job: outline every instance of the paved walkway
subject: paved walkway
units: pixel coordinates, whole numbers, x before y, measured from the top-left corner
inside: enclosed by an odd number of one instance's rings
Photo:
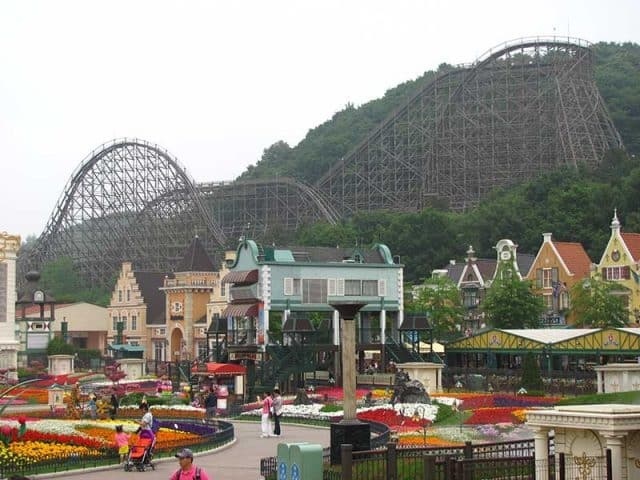
[[[232,444],[212,453],[203,454],[195,457],[194,463],[207,471],[213,480],[258,480],[260,476],[259,468],[260,459],[265,457],[276,456],[278,443],[285,442],[306,442],[319,444],[328,448],[330,441],[330,432],[328,428],[311,427],[283,424],[282,428],[283,434],[278,438],[260,438],[260,424],[253,422],[233,422],[236,441]],[[168,480],[178,467],[177,459],[161,459],[155,462],[157,470],[148,470],[144,472],[131,472],[125,473],[121,467],[102,470],[68,472],[58,475],[41,475],[36,478],[68,478],[80,480],[111,480],[130,477],[134,480],[155,479],[163,479]]]

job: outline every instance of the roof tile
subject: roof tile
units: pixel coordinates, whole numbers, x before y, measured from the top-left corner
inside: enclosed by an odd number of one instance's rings
[[[553,241],[553,244],[558,252],[558,253],[569,270],[577,278],[589,277],[592,262],[582,245],[582,244],[574,242],[561,242]]]

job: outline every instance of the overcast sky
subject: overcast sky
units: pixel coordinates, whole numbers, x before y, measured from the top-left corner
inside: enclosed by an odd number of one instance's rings
[[[231,180],[260,159],[263,150],[280,139],[295,147],[310,129],[325,121],[350,102],[358,106],[383,95],[389,89],[443,63],[470,63],[489,49],[514,38],[552,34],[582,38],[589,41],[640,42],[640,0],[521,1],[433,0],[414,1],[334,0],[121,1],[5,0],[0,2],[0,156],[2,176],[0,183],[0,230],[23,236],[41,233],[73,170],[94,148],[117,137],[137,137],[167,148],[197,181]]]

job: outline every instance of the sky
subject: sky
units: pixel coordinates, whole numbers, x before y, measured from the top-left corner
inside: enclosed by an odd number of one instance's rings
[[[383,96],[388,89],[444,64],[469,63],[506,41],[533,36],[572,36],[594,42],[640,42],[640,0],[479,1],[475,0],[249,0],[217,1],[109,0],[54,1],[2,0],[0,4],[0,233],[40,235],[75,168],[101,145],[116,138],[135,137],[160,145],[174,155],[196,181],[232,180],[261,158],[263,150],[281,139],[294,147],[314,128],[351,103],[357,106]]]

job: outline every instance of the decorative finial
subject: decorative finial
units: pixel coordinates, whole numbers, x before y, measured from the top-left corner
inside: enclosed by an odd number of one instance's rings
[[[611,225],[611,229],[615,231],[619,231],[620,227],[620,223],[618,218],[617,215],[617,208],[614,208],[614,214],[613,219]]]

